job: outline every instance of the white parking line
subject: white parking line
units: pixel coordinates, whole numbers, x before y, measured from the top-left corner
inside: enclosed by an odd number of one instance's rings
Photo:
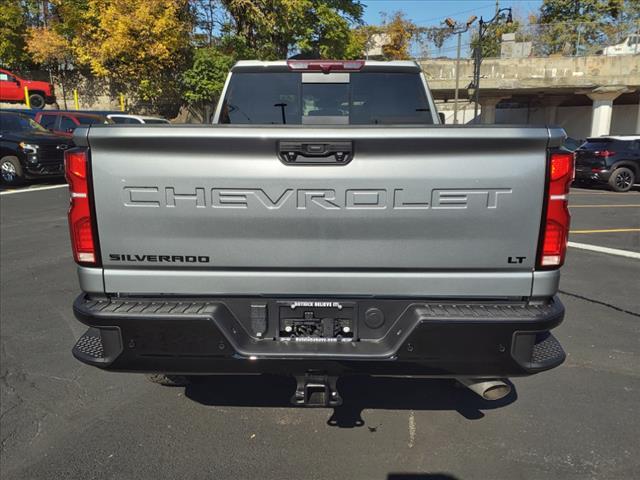
[[[637,252],[612,248],[593,245],[574,242],[568,242],[568,246],[573,248],[597,252],[612,255],[636,259],[640,259],[640,252]]]
[[[600,191],[596,191],[587,189],[583,189],[572,187],[570,193],[570,194],[575,195],[607,195],[616,196],[620,197],[624,195],[631,196],[637,195],[639,193],[633,190],[625,192]],[[635,188],[636,187],[640,186],[640,184],[634,184]]]
[[[0,195],[9,195],[29,192],[46,190],[62,188],[66,188],[69,186],[66,184],[62,184],[60,185],[53,185],[37,187],[25,188],[21,189],[9,190],[0,192]]]

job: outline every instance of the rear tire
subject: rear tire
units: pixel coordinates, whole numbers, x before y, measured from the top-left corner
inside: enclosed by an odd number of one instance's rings
[[[164,386],[183,387],[188,386],[191,382],[188,376],[180,375],[155,374],[147,375],[148,380],[154,383],[159,384]]]
[[[617,192],[626,192],[630,190],[633,186],[635,182],[635,173],[630,169],[626,167],[621,167],[614,170],[611,175],[608,182],[611,189]]]
[[[14,156],[7,156],[0,159],[0,177],[3,183],[7,185],[16,186],[21,184],[25,181],[24,173],[18,158]]]
[[[39,110],[44,108],[45,106],[45,99],[43,95],[39,93],[31,93],[29,96],[30,105],[32,109]]]

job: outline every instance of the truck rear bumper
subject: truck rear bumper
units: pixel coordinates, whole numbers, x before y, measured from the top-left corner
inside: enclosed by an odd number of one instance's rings
[[[589,167],[576,167],[575,173],[575,177],[574,181],[578,183],[607,183],[612,173],[611,169],[606,170],[600,169],[594,171]]]
[[[27,164],[25,169],[26,177],[29,178],[37,178],[45,176],[64,176],[64,166],[62,161],[58,164],[43,164],[39,163],[35,164]]]
[[[318,370],[333,375],[353,374],[495,377],[524,376],[556,367],[564,361],[565,354],[557,340],[548,332],[562,321],[565,308],[555,296],[544,305],[528,305],[524,302],[484,301],[457,302],[386,299],[340,299],[340,308],[353,313],[353,339],[283,338],[280,309],[299,304],[312,305],[303,301],[287,302],[277,299],[226,298],[222,299],[182,298],[178,299],[140,298],[115,299],[91,297],[83,293],[74,303],[74,313],[79,320],[90,327],[73,348],[73,355],[82,362],[109,370],[193,374],[234,373],[276,373],[295,374]],[[374,310],[380,312],[382,318],[368,315]],[[265,311],[261,318],[256,318],[255,311]],[[302,305],[299,310],[314,310]]]

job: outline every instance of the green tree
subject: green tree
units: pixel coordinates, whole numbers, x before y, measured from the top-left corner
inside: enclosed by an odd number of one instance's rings
[[[539,25],[539,31],[536,40],[536,50],[543,54],[562,54],[569,55],[593,53],[607,44],[619,41],[628,34],[639,28],[640,14],[640,2],[629,0],[544,0],[538,16],[534,16],[531,20]]]
[[[93,74],[109,80],[114,91],[126,91],[142,104],[148,106],[162,114],[171,116],[177,113],[180,83],[179,74],[188,64],[190,49],[190,37],[193,27],[193,13],[187,0],[89,0],[73,41],[74,50],[79,63],[89,66]]]
[[[365,25],[352,29],[350,33],[344,58],[351,59],[364,57],[368,51],[381,44],[382,58],[390,60],[412,59],[414,47],[419,47],[419,55],[428,56],[430,44],[439,49],[451,34],[450,28],[437,26],[433,27],[421,27],[407,18],[405,12],[397,11],[389,16],[382,14],[382,25]]]
[[[28,58],[26,54],[24,33],[26,29],[26,23],[22,3],[18,0],[3,0],[2,8],[0,8],[0,64],[8,68],[18,68],[22,66]]]
[[[503,17],[502,20],[487,26],[485,33],[482,40],[482,58],[500,57],[502,35],[506,33],[519,33],[522,29],[521,21],[515,20],[510,23],[507,23]],[[478,35],[478,30],[472,35],[471,46],[472,53],[479,46]],[[527,39],[521,35],[517,36],[518,41],[524,41]]]
[[[418,40],[422,32],[418,26],[406,18],[405,12],[397,11],[392,15],[390,19],[383,17],[383,24],[381,28],[382,33],[385,37],[386,41],[382,48],[385,58],[389,60],[400,60],[410,58],[410,49],[412,41]]]
[[[287,58],[291,51],[298,51],[309,56],[332,57],[341,57],[345,55],[349,44],[351,26],[361,23],[364,7],[359,0],[220,0],[230,17],[230,26],[233,34],[244,39],[248,48],[253,52],[256,58],[267,60]]]
[[[210,116],[223,88],[228,72],[237,59],[233,54],[225,53],[221,47],[212,46],[197,49],[194,54],[192,66],[182,74],[183,92],[183,97],[188,104],[194,107],[200,112],[203,122],[208,122]]]
[[[62,99],[64,108],[68,108],[66,97],[66,93],[70,88],[73,81],[78,79],[79,71],[73,66],[74,60],[74,56],[71,42],[64,35],[60,34],[57,28],[60,24],[54,23],[48,27],[32,27],[28,29],[27,38],[27,50],[32,60],[48,70],[51,74],[60,84],[62,88]]]
[[[368,50],[373,47],[373,43],[374,35],[379,35],[381,32],[380,26],[362,25],[350,30],[348,40],[342,57],[334,57],[337,58],[342,58],[350,60],[355,59],[360,59],[364,58]]]
[[[350,27],[348,19],[342,16],[338,10],[328,4],[320,3],[315,8],[309,11],[305,12],[308,24],[304,30],[304,34],[300,36],[295,45],[301,52],[321,58],[344,58],[350,39]]]
[[[66,93],[72,86],[76,86],[82,75],[87,73],[78,62],[76,55],[76,50],[73,43],[78,31],[82,28],[82,18],[87,8],[87,0],[58,0],[50,2],[24,2],[25,13],[30,25],[26,31],[26,50],[30,59],[40,67],[49,71],[52,76],[62,87],[62,99],[64,107],[68,107]]]

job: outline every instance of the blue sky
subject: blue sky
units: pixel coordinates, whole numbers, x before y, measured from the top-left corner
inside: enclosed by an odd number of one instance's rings
[[[375,25],[382,23],[380,12],[392,13],[399,10],[405,12],[408,19],[421,26],[438,26],[447,16],[464,23],[471,15],[483,16],[486,20],[492,18],[495,13],[496,0],[362,0],[366,7],[364,17],[365,23]],[[512,7],[515,17],[526,19],[529,13],[538,11],[543,0],[499,0],[500,8]],[[441,50],[432,52],[432,56],[446,56],[453,57],[455,53],[455,41],[451,39],[445,43]],[[469,42],[463,37],[463,45]],[[463,46],[463,55],[467,54],[466,50]]]
[[[367,24],[379,24],[381,20],[380,11],[391,13],[398,10],[404,11],[409,19],[418,24],[426,26],[437,25],[439,21],[450,16],[457,20],[465,20],[471,15],[484,16],[485,19],[491,18],[495,12],[496,0],[362,0],[366,6],[364,19]],[[519,17],[525,17],[531,11],[537,11],[541,4],[542,0],[499,0],[500,7],[511,7]]]

